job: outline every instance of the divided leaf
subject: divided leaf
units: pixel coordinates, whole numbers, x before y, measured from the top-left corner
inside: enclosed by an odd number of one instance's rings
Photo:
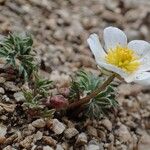
[[[10,35],[6,37],[2,40],[0,42],[0,57],[3,57],[6,61],[6,65],[11,66],[15,69],[17,69],[20,76],[23,76],[25,80],[29,79],[29,78],[34,70],[36,70],[36,68],[33,51],[32,50],[33,41],[30,35],[29,34],[19,35],[14,34],[10,34]]]
[[[84,105],[83,112],[83,114],[91,118],[98,118],[102,115],[107,114],[109,110],[118,106],[118,102],[115,99],[115,89],[116,85],[115,84],[111,84],[102,92],[97,95],[97,96],[90,100],[90,102]],[[77,72],[74,78],[73,78],[70,90],[70,101],[73,102],[76,100],[78,100],[78,101],[83,97],[90,94],[92,92],[102,85],[104,81],[104,78],[100,76],[97,76],[91,73],[88,73],[82,70],[82,71]]]

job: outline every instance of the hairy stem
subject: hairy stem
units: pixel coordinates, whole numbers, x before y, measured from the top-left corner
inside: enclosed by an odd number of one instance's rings
[[[102,85],[91,93],[85,97],[84,97],[81,99],[70,104],[67,108],[69,111],[69,109],[73,109],[77,107],[79,107],[85,104],[86,102],[87,104],[90,100],[91,99],[98,95],[98,94],[104,90],[105,90],[106,87],[112,82],[116,75],[117,74],[112,74]]]

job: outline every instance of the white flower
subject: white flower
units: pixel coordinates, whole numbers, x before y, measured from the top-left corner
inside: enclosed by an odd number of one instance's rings
[[[150,85],[150,72],[147,71],[150,71],[150,43],[147,42],[142,40],[134,40],[128,43],[127,42],[127,38],[124,32],[119,29],[115,27],[108,27],[104,29],[104,33],[105,51],[103,48],[101,44],[97,35],[95,34],[91,34],[87,41],[95,57],[95,59],[98,65],[103,68],[109,71],[114,72],[121,76],[126,82],[131,83],[129,82],[134,82],[145,85]]]

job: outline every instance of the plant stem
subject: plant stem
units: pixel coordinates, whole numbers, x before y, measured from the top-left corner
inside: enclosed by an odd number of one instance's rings
[[[77,107],[79,107],[85,104],[86,103],[87,103],[93,98],[98,95],[98,94],[104,90],[105,90],[105,89],[113,80],[116,76],[116,74],[112,74],[102,85],[91,93],[85,97],[84,97],[81,99],[70,104],[67,108],[69,111],[69,109],[73,109]]]

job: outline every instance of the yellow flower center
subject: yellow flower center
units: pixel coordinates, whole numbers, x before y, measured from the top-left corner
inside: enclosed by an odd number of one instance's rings
[[[114,49],[110,49],[108,52],[107,56],[105,58],[108,63],[118,67],[122,69],[128,73],[132,73],[137,70],[140,65],[139,59],[138,57],[133,50],[132,50],[127,47],[116,46]]]

